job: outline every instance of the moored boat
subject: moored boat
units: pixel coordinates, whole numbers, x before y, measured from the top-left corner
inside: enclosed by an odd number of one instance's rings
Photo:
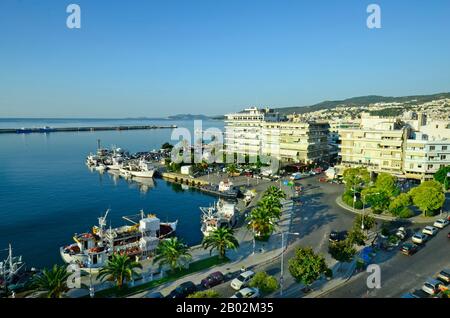
[[[114,228],[106,229],[106,218],[109,212],[109,209],[104,216],[99,218],[99,225],[93,227],[91,232],[74,235],[74,243],[60,248],[60,253],[64,262],[71,264],[77,264],[82,268],[98,269],[103,267],[111,255],[116,253],[136,257],[141,260],[153,255],[160,241],[175,233],[178,221],[167,223],[162,223],[159,218],[152,214],[146,215],[141,211],[140,215],[136,220],[136,215],[129,217],[122,217],[132,224]]]

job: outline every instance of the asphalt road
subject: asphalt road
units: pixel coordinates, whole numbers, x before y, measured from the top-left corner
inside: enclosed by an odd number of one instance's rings
[[[335,202],[336,197],[342,193],[343,189],[342,185],[323,183],[318,182],[318,176],[312,176],[297,182],[303,186],[303,190],[300,197],[301,205],[295,207],[294,216],[290,232],[298,232],[300,236],[289,236],[289,248],[285,253],[284,278],[284,284],[285,294],[289,294],[289,289],[295,289],[297,284],[289,273],[287,260],[294,255],[295,247],[312,247],[315,252],[323,254],[329,265],[335,262],[328,253],[328,235],[333,230],[347,230],[351,228],[355,215],[338,206]],[[263,270],[280,279],[280,267],[281,263],[279,259],[263,266],[257,267],[257,270]],[[223,297],[231,297],[235,292],[230,286],[229,281],[214,288]]]
[[[381,269],[381,289],[368,289],[366,282],[369,274],[364,272],[360,273],[353,278],[346,284],[323,296],[324,297],[338,298],[391,297],[401,297],[402,294],[416,289],[420,289],[422,285],[428,278],[432,277],[441,270],[445,268],[450,268],[450,239],[447,238],[447,234],[450,230],[450,226],[438,232],[436,236],[432,238],[414,255],[410,256],[406,256],[400,253],[396,250],[389,253],[384,253],[378,263]]]

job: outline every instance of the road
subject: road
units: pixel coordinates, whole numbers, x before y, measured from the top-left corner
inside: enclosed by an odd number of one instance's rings
[[[383,253],[382,259],[378,259],[381,270],[381,289],[368,289],[366,283],[367,278],[369,274],[364,272],[357,275],[346,284],[339,288],[323,296],[326,297],[335,298],[390,297],[399,297],[405,293],[416,289],[420,289],[423,283],[442,269],[450,267],[450,239],[446,238],[450,227],[445,228],[447,229],[440,230],[438,234],[430,240],[413,256],[407,256],[400,254],[397,250],[389,253]]]
[[[333,230],[341,230],[350,229],[353,223],[354,218],[354,214],[338,206],[335,201],[336,197],[342,193],[343,189],[341,185],[322,183],[318,182],[318,176],[312,176],[297,182],[303,186],[303,190],[301,196],[301,205],[296,207],[294,211],[294,216],[290,231],[299,233],[299,236],[290,236],[289,239],[290,248],[285,251],[284,279],[285,295],[291,297],[300,296],[296,294],[298,285],[289,273],[287,260],[293,256],[295,251],[295,247],[312,247],[316,253],[321,253],[326,259],[328,265],[331,266],[336,263],[328,253],[328,235]],[[280,278],[280,258],[275,261],[256,268],[259,270],[263,270],[274,276],[278,279]],[[230,286],[230,281],[213,288],[223,297],[230,297],[235,292]]]

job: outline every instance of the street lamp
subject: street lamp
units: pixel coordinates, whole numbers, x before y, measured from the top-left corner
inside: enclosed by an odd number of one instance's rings
[[[282,232],[281,234],[282,240],[281,244],[282,248],[281,257],[281,261],[280,280],[280,296],[284,295],[283,294],[284,273],[284,259],[285,241],[285,235],[293,235],[297,236],[301,235],[297,232]]]
[[[378,192],[376,193],[370,193],[366,195],[362,195],[362,199],[363,209],[361,223],[361,229],[364,230],[364,222],[365,210],[365,206],[364,201],[365,203],[365,197],[368,196],[373,195],[377,195],[382,194]]]
[[[91,259],[89,255],[88,254],[88,258],[89,274],[89,295],[92,299],[95,295],[95,293],[94,288],[92,284],[92,272]]]

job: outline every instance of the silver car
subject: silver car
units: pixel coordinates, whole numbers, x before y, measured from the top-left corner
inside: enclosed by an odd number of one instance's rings
[[[420,232],[418,232],[414,234],[412,238],[412,242],[416,243],[417,244],[421,244],[425,243],[428,239],[428,235],[425,234]]]
[[[434,279],[429,279],[427,282],[426,281],[422,287],[422,290],[427,293],[431,295],[435,295],[435,294],[439,293],[440,289],[440,285],[443,283],[438,280]]]

